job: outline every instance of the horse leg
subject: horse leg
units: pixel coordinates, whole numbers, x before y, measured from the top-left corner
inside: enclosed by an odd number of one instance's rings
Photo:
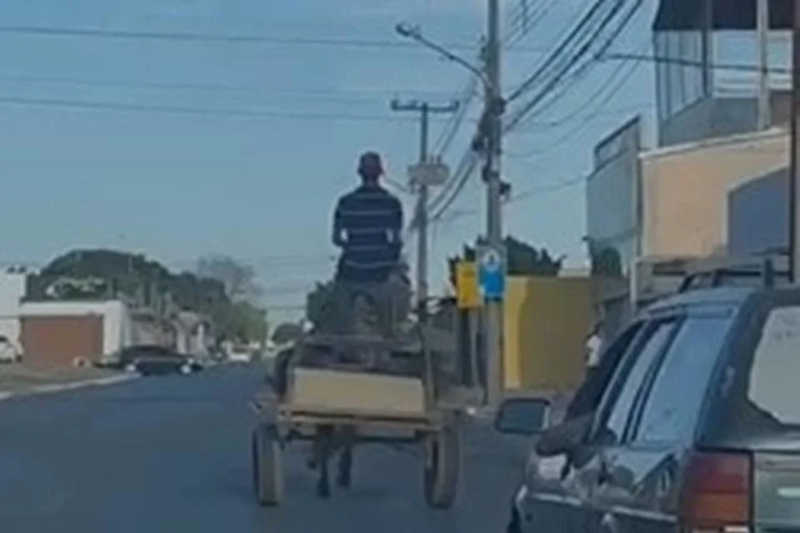
[[[317,493],[319,497],[324,498],[330,497],[330,488],[328,472],[328,466],[331,453],[333,432],[333,428],[329,426],[324,426],[319,428],[317,437],[318,445],[318,453],[317,458],[319,469],[319,477],[317,487]]]
[[[341,429],[342,446],[342,450],[339,458],[337,483],[340,487],[349,488],[351,484],[353,455],[353,449],[355,438],[355,432],[353,426],[348,426]]]

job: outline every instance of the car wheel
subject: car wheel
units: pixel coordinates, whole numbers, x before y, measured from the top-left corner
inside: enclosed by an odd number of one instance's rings
[[[137,366],[133,363],[128,363],[130,364],[125,365],[124,370],[127,372],[132,373],[137,371]]]
[[[180,366],[179,371],[182,375],[187,375],[192,374],[193,370],[190,364],[184,364]]]

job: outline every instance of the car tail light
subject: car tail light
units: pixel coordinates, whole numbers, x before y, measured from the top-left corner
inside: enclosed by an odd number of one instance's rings
[[[750,455],[739,453],[694,453],[689,461],[681,497],[681,519],[687,532],[714,532],[747,533],[751,518],[752,459]]]

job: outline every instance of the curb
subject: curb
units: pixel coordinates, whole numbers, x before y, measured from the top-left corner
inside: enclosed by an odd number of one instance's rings
[[[18,397],[61,392],[96,386],[108,386],[125,382],[137,379],[142,376],[136,375],[121,375],[66,383],[38,385],[20,392],[0,391],[0,402],[11,398]]]

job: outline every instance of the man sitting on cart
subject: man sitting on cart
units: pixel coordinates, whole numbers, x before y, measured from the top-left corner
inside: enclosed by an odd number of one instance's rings
[[[359,187],[339,199],[335,210],[333,229],[333,244],[343,249],[338,266],[337,281],[360,283],[385,283],[398,264],[402,247],[401,236],[403,221],[403,212],[402,205],[398,199],[380,185],[379,181],[384,172],[380,156],[374,152],[367,152],[361,156],[358,169],[362,182]]]
[[[358,169],[362,185],[338,199],[334,214],[332,242],[343,250],[337,267],[331,317],[337,324],[333,327],[329,324],[320,324],[320,329],[328,331],[386,336],[390,335],[396,323],[407,318],[410,295],[410,288],[402,270],[401,256],[402,244],[403,209],[400,201],[379,184],[384,171],[380,156],[374,152],[367,152],[361,156]],[[355,295],[368,295],[373,306],[372,310],[377,316],[377,324],[363,316],[364,310],[355,304]]]

